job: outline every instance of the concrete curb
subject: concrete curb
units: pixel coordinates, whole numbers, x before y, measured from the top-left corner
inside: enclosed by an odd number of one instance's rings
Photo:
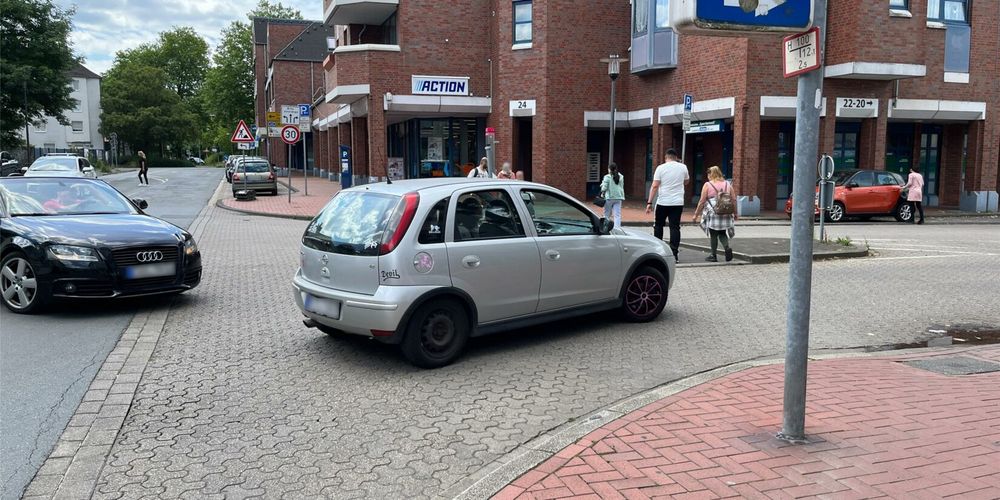
[[[224,204],[224,200],[218,199],[215,204],[218,208],[242,214],[275,218],[310,221],[314,218],[311,216],[305,216],[290,214],[278,214],[267,212],[261,212],[231,207]]]
[[[789,262],[790,255],[786,253],[752,255],[733,250],[734,257],[750,264],[758,264],[785,263]],[[813,261],[832,260],[846,258],[856,258],[869,256],[869,250],[858,248],[854,250],[833,252],[814,251],[813,257]],[[706,252],[710,252],[710,247],[691,243],[681,242],[679,247]]]
[[[143,374],[153,354],[172,307],[171,303],[154,309],[142,311],[135,315],[102,365],[56,444],[23,493],[23,499],[64,499],[91,498],[101,473],[130,409]],[[196,217],[189,230],[197,240],[203,233],[212,215],[213,204],[211,200]],[[223,190],[223,180],[213,195],[212,200],[219,199]]]
[[[757,367],[783,363],[784,359],[780,357],[766,357],[734,363],[688,376],[633,395],[545,432],[494,461],[455,484],[436,497],[442,499],[471,500],[491,497],[522,475],[591,432],[605,425],[647,405],[683,391],[739,371]],[[809,360],[814,361],[849,358],[893,357],[916,353],[927,354],[946,351],[961,352],[976,348],[972,346],[950,347],[930,347],[872,352],[839,350],[834,353],[810,353]]]

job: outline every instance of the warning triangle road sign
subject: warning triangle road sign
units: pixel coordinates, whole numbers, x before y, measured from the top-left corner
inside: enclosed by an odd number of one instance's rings
[[[247,125],[244,120],[240,120],[238,125],[231,138],[231,142],[238,143],[251,143],[255,141],[254,136]]]

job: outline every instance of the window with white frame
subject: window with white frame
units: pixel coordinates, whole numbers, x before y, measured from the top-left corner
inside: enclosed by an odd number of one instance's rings
[[[74,78],[72,79],[71,80],[71,84],[72,88],[74,91],[79,90],[80,86],[80,83],[78,79]]]
[[[75,132],[80,133],[78,132],[83,132],[83,122],[81,121],[72,121],[71,124],[72,131]]]
[[[655,25],[657,30],[661,30],[669,27],[669,9],[668,0],[656,0],[655,11]]]
[[[908,0],[889,0],[889,5],[891,8],[904,10],[908,10],[909,6],[908,5]]]
[[[927,13],[928,20],[935,21],[943,21],[948,22],[969,24],[968,13],[969,0],[928,0]]]
[[[513,44],[526,44],[532,42],[532,0],[515,0],[513,3]]]

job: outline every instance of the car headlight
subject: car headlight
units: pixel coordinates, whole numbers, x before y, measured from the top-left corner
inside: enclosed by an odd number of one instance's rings
[[[100,260],[99,256],[95,249],[87,247],[67,245],[53,245],[49,247],[50,255],[58,260],[70,262],[95,262]]]
[[[192,236],[186,234],[186,238],[184,242],[184,250],[186,255],[192,255],[198,252],[198,247]]]

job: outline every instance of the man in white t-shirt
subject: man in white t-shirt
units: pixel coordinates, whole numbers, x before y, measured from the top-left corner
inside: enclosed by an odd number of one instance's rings
[[[680,239],[680,221],[684,205],[685,187],[691,180],[686,165],[678,161],[677,151],[671,148],[666,151],[665,162],[657,167],[654,174],[646,208],[646,214],[650,213],[655,203],[654,235],[662,241],[663,235],[663,226],[669,219],[669,244],[676,261],[678,254]]]

